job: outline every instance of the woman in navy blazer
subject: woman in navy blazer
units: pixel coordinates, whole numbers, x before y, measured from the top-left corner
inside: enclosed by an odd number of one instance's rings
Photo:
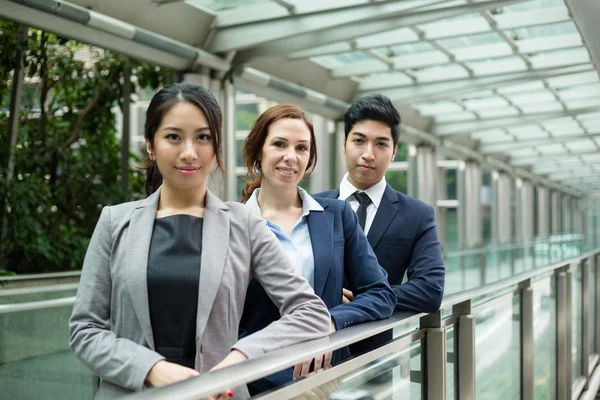
[[[358,223],[358,218],[347,202],[334,199],[314,199],[297,185],[308,176],[316,164],[317,155],[313,125],[299,106],[285,104],[273,107],[262,114],[252,128],[246,140],[243,152],[244,162],[248,172],[245,178],[246,185],[241,200],[263,217],[296,266],[297,272],[305,277],[327,306],[332,317],[331,332],[364,322],[388,318],[393,313],[396,298],[388,283],[386,272],[378,263],[375,255]],[[254,333],[280,318],[279,312],[256,279],[250,281],[240,328],[240,337]],[[278,386],[308,373],[311,359],[300,366],[282,371],[248,386],[255,393]],[[347,348],[332,355],[325,355],[314,360],[314,370],[340,361],[348,355]],[[354,297],[349,303],[343,300],[344,281]]]

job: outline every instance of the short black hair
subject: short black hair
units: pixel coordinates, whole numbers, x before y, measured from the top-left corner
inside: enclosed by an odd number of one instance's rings
[[[356,123],[365,120],[369,120],[378,121],[384,123],[390,127],[394,146],[398,144],[401,120],[399,113],[389,98],[381,94],[373,94],[357,99],[346,112],[344,116],[345,134],[346,139]]]

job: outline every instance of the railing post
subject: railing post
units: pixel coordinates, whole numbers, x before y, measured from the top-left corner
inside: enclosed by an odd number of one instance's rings
[[[582,348],[582,373],[586,380],[586,385],[584,389],[587,389],[587,386],[591,371],[589,369],[589,362],[591,351],[589,344],[590,335],[589,332],[590,323],[589,316],[589,294],[590,289],[589,278],[589,264],[587,258],[580,261],[581,265],[582,289]]]
[[[475,354],[476,348],[475,344],[476,332],[476,323],[475,316],[472,312],[472,306],[471,299],[453,306],[453,314],[457,316],[457,321],[455,325],[454,346],[454,372],[456,385],[455,390],[457,400],[475,400]]]
[[[567,320],[567,306],[566,302],[567,298],[567,274],[562,271],[557,270],[554,275],[556,279],[556,369],[556,400],[567,400],[567,393],[571,394],[571,386],[567,387],[567,368],[572,367],[567,365],[567,330],[570,326]]]
[[[535,387],[534,341],[533,327],[534,323],[533,308],[533,290],[530,279],[521,283],[520,287],[521,291],[520,308],[520,326],[521,342],[520,351],[521,375],[521,400],[527,400],[534,399]]]
[[[487,266],[487,250],[484,248],[482,252],[480,254],[480,279],[481,285],[485,285],[486,284]]]
[[[510,260],[510,266],[511,276],[514,276],[515,272],[515,249],[513,244],[511,243],[509,248]]]
[[[466,264],[465,260],[466,258],[464,254],[464,249],[462,248],[461,247],[460,252],[459,260],[461,275],[461,290],[467,290],[466,284],[467,280],[467,271]]]
[[[567,336],[571,326],[568,319],[567,288],[567,274],[562,270],[555,271],[556,289],[556,379],[557,377],[556,386],[557,400],[570,400],[571,392],[571,384],[568,372],[572,367],[568,362],[568,353],[570,349]]]
[[[566,269],[566,291],[567,295],[566,300],[567,324],[566,339],[567,348],[566,355],[567,374],[568,380],[567,388],[568,394],[567,400],[571,400],[572,396],[573,372],[573,367],[572,345],[573,341],[572,328],[575,322],[573,319],[573,308],[572,295],[573,291],[572,284],[572,271],[570,263]]]
[[[592,263],[591,268],[593,268],[595,272],[595,279],[594,302],[594,308],[595,312],[594,319],[594,330],[593,334],[594,342],[594,351],[596,354],[600,354],[600,341],[597,336],[600,334],[600,254],[596,254],[592,256]]]
[[[438,313],[430,314],[420,319],[420,327],[426,331],[425,336],[422,340],[424,352],[421,353],[421,358],[423,377],[422,389],[423,399],[434,400],[446,400],[446,362],[447,358],[446,343],[446,328],[442,324],[442,314],[439,310]]]

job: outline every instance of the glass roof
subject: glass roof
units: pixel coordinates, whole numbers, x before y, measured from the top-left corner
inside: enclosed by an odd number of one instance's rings
[[[267,3],[271,0],[192,0],[192,2],[209,9],[215,11],[223,11],[243,6],[254,5],[258,5],[262,3]]]
[[[564,6],[563,0],[535,0],[531,1],[528,1],[505,6],[501,9],[505,12],[515,12],[535,10],[546,8],[550,8],[560,6]]]
[[[487,154],[504,154],[510,162],[535,169],[543,165],[545,173],[558,172],[566,162],[581,163],[587,153],[600,150],[600,81],[597,69],[564,0],[531,0],[502,5],[490,0],[416,0],[406,1],[338,0],[328,3],[315,0],[194,0],[199,4],[217,11],[248,5],[275,3],[288,9],[289,15],[279,9],[281,20],[299,18],[282,31],[281,38],[287,38],[291,49],[286,53],[283,42],[277,44],[281,56],[292,62],[301,59],[314,62],[329,72],[328,87],[357,87],[351,98],[380,91],[397,104],[414,109],[417,115],[431,120],[430,133],[440,136],[467,135],[479,143],[478,151]],[[329,28],[320,27],[310,34],[311,47],[296,48],[295,41],[312,17],[322,23],[326,18],[319,19],[327,9],[336,11]],[[343,19],[350,15],[359,20],[359,7],[397,14],[399,19],[376,17],[368,14],[358,23]],[[528,161],[542,156],[555,157],[541,163]],[[330,41],[330,28],[338,33],[339,41]],[[447,18],[440,18],[438,9],[442,9]],[[494,7],[485,9],[488,2]]]

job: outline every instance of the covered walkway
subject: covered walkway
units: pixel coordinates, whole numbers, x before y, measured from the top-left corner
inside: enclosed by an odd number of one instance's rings
[[[201,82],[215,93],[224,111],[226,177],[210,184],[222,199],[238,200],[241,189],[239,178],[244,172],[239,153],[250,126],[240,122],[240,114],[255,116],[273,103],[296,103],[312,113],[321,158],[306,187],[311,194],[337,186],[346,169],[341,149],[344,136],[342,116],[352,101],[364,94],[382,93],[391,98],[402,116],[401,146],[385,178],[392,186],[435,207],[437,226],[447,266],[446,295],[441,311],[432,315],[397,313],[389,320],[349,328],[319,341],[284,349],[255,360],[159,390],[145,392],[138,398],[200,398],[225,388],[248,382],[316,355],[342,347],[388,329],[394,329],[394,342],[260,398],[407,399],[594,399],[600,382],[600,75],[600,2],[589,0],[116,0],[0,0],[0,17],[174,70],[174,79]],[[28,277],[0,277],[0,397],[15,399],[52,398],[92,398],[98,380],[67,351],[67,324],[78,282],[78,273]],[[137,93],[137,101],[117,114],[130,124],[119,133],[132,152],[138,152],[149,94]]]

